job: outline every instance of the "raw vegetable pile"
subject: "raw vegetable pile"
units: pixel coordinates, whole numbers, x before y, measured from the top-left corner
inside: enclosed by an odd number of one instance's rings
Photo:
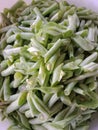
[[[7,118],[12,120],[12,124],[7,130],[88,130],[92,114],[96,112],[98,108],[98,94],[97,89],[98,83],[97,79],[98,75],[98,14],[89,10],[85,8],[75,7],[74,5],[70,5],[66,2],[62,0],[59,3],[54,0],[33,0],[31,4],[27,6],[24,1],[20,0],[10,9],[4,9],[4,13],[1,13],[0,36],[0,107],[3,118]]]

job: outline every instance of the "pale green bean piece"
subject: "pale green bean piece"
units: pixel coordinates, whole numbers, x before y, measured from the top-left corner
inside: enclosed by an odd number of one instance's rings
[[[95,76],[97,77],[98,75],[98,71],[93,71],[95,72],[91,72],[85,73],[75,78],[69,79],[66,83],[66,84],[74,81],[80,81],[87,78]]]
[[[12,25],[7,26],[2,28],[0,28],[0,34],[6,32],[14,26]]]
[[[93,44],[90,43],[92,42],[90,42],[85,39],[84,40],[81,36],[77,36],[73,38],[74,42],[78,44],[80,47],[86,51],[90,51],[94,49],[95,48]]]
[[[22,114],[23,113],[27,110],[29,110],[29,105],[27,103],[25,104],[19,108],[19,110]]]
[[[93,53],[85,59],[84,59],[80,65],[81,66],[83,66],[87,64],[96,60],[98,56],[98,53],[96,52]]]
[[[12,65],[10,66],[1,72],[1,75],[5,77],[6,76],[10,76],[8,75],[14,74],[14,69],[15,69],[14,65]]]
[[[47,119],[50,115],[49,114],[50,112],[48,108],[36,95],[32,93],[32,96],[31,97],[34,104],[37,110],[43,114],[45,116],[42,118],[46,118]]]
[[[46,62],[55,54],[62,44],[62,41],[59,39],[54,45],[45,55],[45,62]]]
[[[54,94],[50,99],[48,103],[49,108],[51,108],[59,99],[59,97],[57,97],[57,94]]]
[[[7,68],[8,64],[8,62],[9,61],[5,60],[1,62],[0,65],[0,72]]]
[[[19,97],[19,93],[15,94],[14,94],[9,97],[9,101],[13,102],[14,101]]]
[[[72,82],[70,83],[66,86],[66,87],[64,91],[64,94],[68,96],[68,94],[69,96],[71,92],[75,86],[77,82]]]
[[[28,92],[27,98],[28,106],[29,106],[32,117],[34,117],[39,114],[39,112],[36,108],[32,100],[32,98],[31,98],[29,93]]]
[[[30,110],[26,110],[25,112],[25,116],[28,118],[32,118],[31,111]]]
[[[58,113],[63,107],[63,103],[62,102],[59,102],[55,103],[55,105],[49,110],[51,110],[51,114],[52,116]]]
[[[18,100],[17,99],[9,105],[6,110],[7,115],[8,114],[16,110],[20,107],[18,104]]]
[[[33,9],[37,16],[38,16],[46,23],[47,22],[45,18],[43,16],[40,11],[36,6],[34,9]]]
[[[58,121],[63,120],[65,116],[68,111],[68,108],[67,108],[65,109],[64,109],[56,115],[56,116],[53,121],[54,122]]]
[[[10,81],[10,77],[6,77],[3,83],[4,93],[4,100],[7,101],[9,100],[11,94]]]
[[[62,68],[63,64],[61,64],[55,68],[53,72],[53,75],[51,85],[59,84],[57,83],[60,82],[62,78],[65,74],[62,70]]]

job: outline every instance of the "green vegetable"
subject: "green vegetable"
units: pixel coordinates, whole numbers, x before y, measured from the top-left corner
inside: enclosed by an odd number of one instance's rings
[[[0,33],[0,109],[1,109],[0,113],[5,117],[13,121],[8,130],[88,130],[89,126],[93,113],[98,112],[98,96],[97,92],[98,86],[98,22],[98,15],[94,12],[88,9],[81,7],[77,7],[73,5],[69,5],[66,1],[62,0],[58,2],[55,0],[33,0],[28,6],[23,0],[19,0],[18,2],[9,9],[5,9],[1,14]]]

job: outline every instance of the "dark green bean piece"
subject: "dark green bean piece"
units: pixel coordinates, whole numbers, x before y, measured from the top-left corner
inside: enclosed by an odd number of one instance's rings
[[[7,129],[10,130],[27,130],[24,128],[19,127],[21,126],[16,126],[12,125]]]
[[[34,125],[32,126],[34,130],[40,130],[38,129],[43,130],[48,130],[46,128],[40,125]]]
[[[26,4],[25,3],[23,0],[18,0],[10,9],[10,10],[13,14],[16,10]]]
[[[84,15],[88,15],[92,14],[92,11],[87,9],[79,11],[77,13],[79,16]]]
[[[27,118],[26,118],[24,114],[21,114],[19,111],[18,114],[20,118],[21,123],[26,127],[24,128],[31,129],[30,125]]]
[[[27,95],[27,91],[22,91],[19,96],[18,99],[18,105],[21,106],[25,104],[26,102]]]
[[[50,109],[51,113],[52,116],[56,114],[62,109],[63,105],[63,103],[61,102],[56,102],[58,103],[54,103],[56,104]]]
[[[7,39],[6,35],[4,38],[0,40],[0,51],[2,48],[2,50],[6,47],[7,43],[6,41]]]
[[[28,5],[21,13],[20,15],[22,16],[29,15],[30,11],[30,7]]]
[[[54,3],[54,4],[47,8],[43,13],[44,17],[45,16],[53,11],[58,8],[58,4],[56,3]]]
[[[4,13],[0,13],[2,22],[3,24],[8,25],[12,23],[10,21]]]
[[[98,20],[98,16],[93,14],[92,15],[84,16],[86,15],[80,16],[79,17],[80,19],[93,20]]]

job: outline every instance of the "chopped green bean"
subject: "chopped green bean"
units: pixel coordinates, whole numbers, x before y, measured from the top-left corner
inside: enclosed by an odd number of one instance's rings
[[[0,29],[0,114],[2,114],[3,119],[6,118],[10,119],[12,121],[12,125],[7,130],[88,130],[89,126],[93,113],[97,112],[98,108],[98,68],[98,14],[94,12],[89,9],[82,7],[76,7],[75,5],[71,5],[63,0],[58,1],[48,0],[34,0],[28,5],[22,0],[18,0],[12,7],[8,9],[4,9],[1,14]]]

